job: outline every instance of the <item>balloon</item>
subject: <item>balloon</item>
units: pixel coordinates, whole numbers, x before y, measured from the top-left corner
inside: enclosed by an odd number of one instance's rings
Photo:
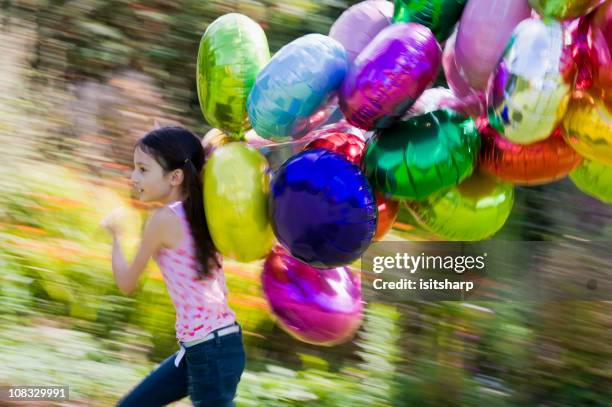
[[[566,115],[563,120],[563,127],[566,133],[566,142],[579,153],[586,158],[593,160],[600,161],[608,165],[612,165],[612,106],[608,105],[600,100],[596,99],[591,95],[585,92],[576,92],[575,96],[571,101]]]
[[[316,138],[325,134],[334,133],[349,133],[355,135],[365,141],[365,133],[363,130],[356,127],[347,122],[347,121],[343,119],[335,123],[322,127],[319,129],[315,130],[304,138],[311,136],[314,138]]]
[[[197,89],[201,108],[205,118],[211,125],[239,138],[250,127],[246,111],[247,103],[247,98],[258,73],[266,64],[270,58],[267,40],[264,32],[258,24],[242,14],[230,13],[218,18],[208,26],[200,42],[197,61]]]
[[[323,135],[319,138],[312,141],[305,147],[306,150],[316,148],[320,148],[335,152],[343,156],[352,163],[359,167],[365,147],[365,142],[357,136],[347,133],[340,133],[336,132]]]
[[[514,199],[513,186],[508,183],[497,181],[481,172],[477,172],[459,185],[446,192],[439,193],[423,201],[407,201],[406,204],[416,218],[424,228],[446,240],[475,241],[485,239],[493,235],[501,229],[509,216],[513,206]]]
[[[386,127],[397,118],[401,117],[435,78],[441,62],[441,49],[430,30],[415,23],[398,23],[383,29],[369,45],[364,49],[351,66],[340,91],[340,107],[348,122],[360,128],[367,130],[374,127]]]
[[[514,28],[523,20],[530,17],[531,10],[526,0],[469,0],[461,17],[454,46],[455,62],[467,84],[473,89],[485,91],[489,78],[497,66]]]
[[[589,36],[593,57],[591,61],[593,68],[594,84],[600,94],[608,103],[612,103],[612,1],[607,1],[594,12],[591,27],[591,35]]]
[[[482,144],[479,159],[479,169],[484,172],[508,182],[523,185],[545,184],[564,177],[582,162],[582,157],[578,154],[564,141],[562,132],[560,128],[556,129],[551,136],[544,140],[528,145],[522,145],[513,143],[503,137],[493,128],[487,124],[486,120],[480,123],[479,130]]]
[[[412,22],[421,24],[431,29],[438,41],[442,42],[449,37],[456,23],[461,16],[462,12],[467,0],[395,0],[394,15],[393,20],[395,23],[400,22]]]
[[[249,96],[247,104],[248,114],[254,129],[261,137],[280,140],[290,137],[297,138],[323,123],[334,107],[330,105],[336,91],[345,77],[347,69],[346,53],[340,43],[329,37],[319,34],[308,34],[291,42],[279,50],[264,69],[260,72]],[[313,121],[312,115],[321,117]]]
[[[521,22],[516,28],[501,62],[494,79],[502,82],[503,100],[493,102],[494,111],[489,114],[490,123],[508,139],[514,143],[527,144],[542,140],[549,136],[556,127],[566,111],[569,88],[564,82],[561,72],[561,57],[563,46],[563,34],[559,23],[553,22],[547,24],[539,20],[528,19]]]
[[[434,111],[440,109],[442,104],[448,101],[455,101],[457,98],[450,89],[439,87],[426,89],[402,119],[404,120],[410,117],[416,116]]]
[[[378,192],[375,193],[378,213],[378,220],[374,240],[379,240],[383,238],[386,233],[390,230],[398,215],[399,211],[399,201],[395,201],[387,198]]]
[[[612,166],[591,160],[586,160],[568,176],[578,188],[585,193],[596,198],[605,203],[612,203]]]
[[[271,187],[270,204],[274,231],[280,243],[290,250],[293,256],[315,267],[326,268],[347,264],[359,258],[366,249],[374,236],[376,225],[376,205],[373,193],[359,168],[337,153],[321,149],[312,149],[301,152],[284,163],[272,179]]]
[[[562,20],[574,18],[586,14],[600,3],[602,0],[529,0],[529,3],[533,9],[539,13],[542,17]]]
[[[459,115],[452,111],[444,109],[411,118],[406,121],[397,123],[368,141],[364,158],[365,174],[375,189],[395,199],[422,199],[438,191],[450,188],[469,176],[473,171],[479,147],[479,139],[476,126],[473,120]]]
[[[202,139],[201,143],[206,153],[207,158],[214,150],[232,141],[230,137],[225,133],[221,130],[214,128],[209,130]]]
[[[234,142],[223,146],[214,151],[204,166],[204,203],[209,231],[216,248],[224,255],[239,261],[248,262],[261,258],[267,254],[272,247],[274,238],[268,217],[267,206],[269,187],[268,166],[264,157],[257,151],[241,142]]]
[[[298,340],[317,345],[333,346],[350,340],[361,325],[363,314],[363,304],[361,300],[361,290],[360,275],[342,267],[327,269],[316,269],[294,258],[280,246],[276,246],[266,259],[261,277],[263,292],[273,312],[278,318],[280,326],[287,332]]]
[[[345,11],[341,15],[334,23],[330,29],[329,36],[340,42],[344,47],[347,53],[348,61],[353,62],[357,56],[373,39],[380,31],[392,23],[393,9],[393,4],[385,0],[369,0],[355,4]]]

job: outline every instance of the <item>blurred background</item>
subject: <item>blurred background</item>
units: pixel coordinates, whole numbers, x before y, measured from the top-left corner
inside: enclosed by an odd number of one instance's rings
[[[129,253],[133,253],[146,209],[130,198],[129,178],[134,142],[157,121],[162,124],[181,123],[201,136],[210,129],[201,116],[196,89],[195,66],[199,40],[207,25],[220,15],[237,10],[256,20],[265,29],[272,52],[294,39],[311,32],[327,33],[334,20],[355,1],[245,1],[1,0],[0,7],[0,141],[3,153],[0,177],[0,385],[69,385],[71,401],[62,405],[109,406],[115,402],[177,348],[174,329],[174,310],[159,272],[152,261],[142,287],[134,296],[124,296],[116,289],[110,265],[110,238],[97,225],[104,216],[127,200],[131,205]],[[362,326],[353,341],[333,347],[318,347],[295,340],[276,325],[260,289],[261,262],[246,264],[226,261],[226,273],[233,306],[244,329],[248,360],[237,398],[238,406],[599,406],[612,405],[612,308],[609,302],[368,302]],[[612,208],[578,191],[568,180],[543,186],[516,189],[516,204],[509,220],[495,240],[612,240]],[[391,240],[427,240],[408,213],[401,212],[397,228],[386,237]],[[190,405],[186,399],[175,405]]]

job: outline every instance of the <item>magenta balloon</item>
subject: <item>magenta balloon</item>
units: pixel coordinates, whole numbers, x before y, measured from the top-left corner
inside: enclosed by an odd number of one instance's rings
[[[520,21],[530,17],[531,9],[527,0],[469,0],[460,19],[455,46],[455,62],[461,74],[471,88],[482,91],[486,89],[489,78],[496,67],[508,42],[514,29]]]
[[[393,3],[385,0],[368,0],[354,5],[348,9],[335,21],[330,30],[329,36],[340,42],[346,50],[349,61],[353,62],[357,56],[374,38],[380,31],[388,26],[392,24],[393,10]]]
[[[350,67],[340,91],[340,107],[349,123],[366,130],[376,127],[386,127],[404,114],[434,79],[441,65],[441,49],[433,34],[428,28],[416,23],[396,23],[382,30],[374,39],[358,56]]]
[[[294,258],[282,246],[276,246],[266,260],[261,277],[263,290],[270,307],[278,319],[280,326],[297,339],[312,344],[330,346],[345,342],[351,339],[360,326],[363,315],[363,304],[361,298],[361,286],[359,273],[353,273],[344,266],[331,269],[316,269]]]

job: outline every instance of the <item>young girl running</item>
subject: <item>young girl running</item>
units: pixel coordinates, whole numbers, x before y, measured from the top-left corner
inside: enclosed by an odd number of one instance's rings
[[[189,395],[195,406],[232,406],[238,384],[245,366],[245,357],[241,328],[227,302],[227,289],[221,264],[223,260],[216,250],[208,231],[203,203],[202,170],[205,160],[205,154],[199,139],[186,129],[179,127],[162,127],[147,134],[137,143],[134,153],[134,170],[131,178],[142,202],[158,202],[165,205],[153,213],[145,226],[140,247],[132,263],[127,262],[120,248],[120,225],[112,215],[102,222],[113,236],[112,268],[119,290],[128,295],[138,287],[138,280],[150,257],[154,257],[160,268],[176,311],[176,335],[181,349],[163,362],[119,402],[118,406],[163,406]]]

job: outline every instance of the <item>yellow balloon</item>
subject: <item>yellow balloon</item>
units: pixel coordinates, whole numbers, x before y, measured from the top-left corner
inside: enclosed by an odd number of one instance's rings
[[[571,146],[579,153],[588,159],[599,161],[608,165],[612,165],[612,106],[607,105],[602,101],[593,97],[589,94],[581,93],[571,101],[567,112],[563,120],[563,126],[565,130],[567,143]]]
[[[594,197],[605,203],[612,203],[612,166],[604,164],[600,162],[588,160],[584,160],[582,164],[577,169],[570,173],[569,177],[578,188],[585,193]]]
[[[223,255],[239,261],[249,262],[266,256],[273,246],[274,238],[268,215],[269,178],[267,161],[261,153],[242,142],[233,142],[215,149],[204,168],[204,202],[208,227],[215,246]]]
[[[489,176],[482,173],[478,172],[459,185],[444,193],[437,194],[421,201],[407,201],[407,205],[417,220],[425,229],[446,240],[471,241],[481,240],[490,237],[502,228],[510,214],[514,201],[514,190],[511,184],[495,180]]]

